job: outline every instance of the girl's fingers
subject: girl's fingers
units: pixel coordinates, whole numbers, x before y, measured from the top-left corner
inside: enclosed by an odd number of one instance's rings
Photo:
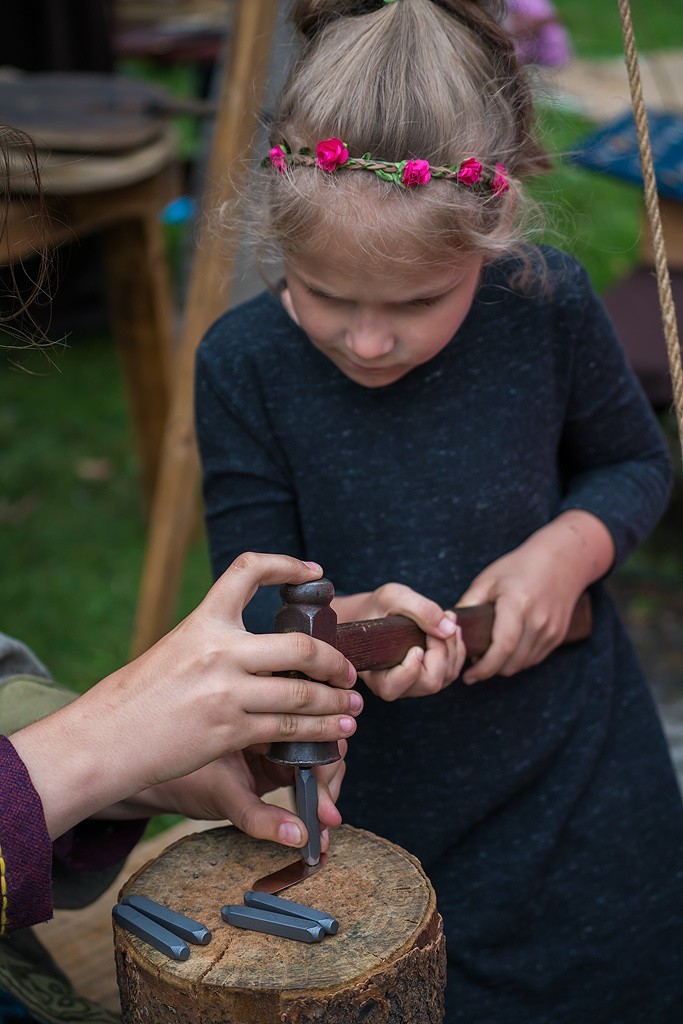
[[[448,670],[448,647],[445,641],[428,636],[426,649],[419,678],[416,684],[412,689],[410,696],[426,696],[440,692],[447,680]]]
[[[468,684],[479,681],[500,673],[501,669],[514,653],[517,647],[522,633],[523,623],[522,616],[513,608],[501,598],[497,601],[494,620],[491,645],[484,655],[463,675],[463,681]]]
[[[452,640],[447,641],[447,655],[448,659],[446,677],[444,681],[444,686],[455,680],[460,676],[467,653],[462,637],[461,627],[457,626],[456,633]]]
[[[498,668],[497,673],[506,677],[512,676],[530,664],[531,653],[534,643],[535,637],[526,630],[523,630],[518,643],[511,656],[507,658],[503,664]]]
[[[546,659],[566,638],[570,623],[573,603],[568,606],[564,606],[557,610],[552,618],[547,621],[544,630],[539,636],[530,655],[529,665],[535,665]]]
[[[564,634],[561,628],[556,627],[555,620],[544,615],[534,614],[530,609],[524,614],[522,631],[515,650],[499,671],[506,676],[512,676],[525,669],[542,661],[558,646]]]
[[[246,670],[254,674],[266,671],[276,674],[292,671],[299,671],[316,680],[328,683],[333,687],[350,688],[355,684],[357,674],[350,662],[338,651],[328,644],[302,633],[290,633],[255,635],[245,633],[232,639],[238,647],[240,662]]]
[[[557,647],[560,642],[556,635],[548,635],[545,631],[541,633],[534,631],[527,648],[519,652],[519,656],[515,656],[514,663],[511,667],[511,675],[525,668],[535,665],[541,662]]]
[[[422,648],[416,647],[409,650],[403,662],[399,665],[387,670],[365,673],[365,680],[370,689],[380,698],[390,702],[405,696],[418,680],[426,652]]]
[[[455,631],[454,617],[444,612],[440,605],[402,584],[387,584],[376,592],[385,610],[382,614],[401,614],[413,619],[427,634],[443,639],[453,636]]]
[[[508,677],[514,675],[522,667],[532,648],[535,637],[534,631],[530,628],[527,620],[519,610],[515,616],[509,609],[503,619],[502,634],[499,649],[506,656],[500,657],[493,672],[489,671],[489,676],[494,674]],[[481,662],[477,664],[477,668],[481,667],[484,657]]]
[[[456,627],[456,633],[453,638],[445,641],[427,636],[427,647],[420,675],[417,681],[404,696],[418,697],[438,693],[457,679],[461,673],[466,655],[460,627]]]
[[[376,680],[368,680],[368,684],[378,696],[390,701],[403,697],[422,697],[437,693],[457,678],[460,673],[466,654],[461,636],[456,626],[456,636],[447,642],[427,635],[426,649],[416,648],[411,649],[401,665],[382,673],[368,674],[375,676]]]

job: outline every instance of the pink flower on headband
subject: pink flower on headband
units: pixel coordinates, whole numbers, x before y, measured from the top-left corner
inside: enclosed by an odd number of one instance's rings
[[[269,152],[269,158],[272,165],[279,173],[284,173],[287,164],[285,151],[279,146],[273,146]]]
[[[474,158],[468,158],[461,163],[457,176],[457,180],[464,185],[469,186],[476,184],[480,181],[482,169],[481,163]]]
[[[318,164],[321,169],[329,173],[333,172],[340,166],[346,163],[349,157],[349,153],[343,142],[337,138],[333,137],[319,142],[316,147],[316,156]]]
[[[506,170],[503,164],[499,163],[496,166],[496,170],[491,185],[493,193],[496,196],[500,195],[509,190],[510,186]]]
[[[419,185],[423,185],[429,182],[431,178],[430,166],[428,161],[420,159],[406,161],[402,176],[402,184],[406,187],[413,187]]]

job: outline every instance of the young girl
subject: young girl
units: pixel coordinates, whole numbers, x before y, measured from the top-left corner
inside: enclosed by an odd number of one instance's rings
[[[306,41],[273,114],[271,148],[257,176],[261,242],[283,256],[285,276],[280,295],[266,293],[221,318],[204,339],[198,357],[197,406],[210,546],[216,574],[245,546],[317,559],[338,590],[335,605],[341,621],[404,611],[431,634],[428,652],[412,651],[395,670],[367,675],[366,709],[350,751],[340,808],[348,822],[383,834],[418,855],[435,886],[446,929],[449,970],[446,1021],[477,1024],[680,1024],[683,1012],[683,814],[670,760],[642,673],[601,580],[652,528],[668,500],[670,470],[660,432],[584,271],[568,255],[523,245],[518,226],[525,204],[519,180],[545,163],[533,136],[528,86],[491,3],[473,0],[298,0],[292,14]],[[458,601],[496,603],[492,647],[460,677],[462,645],[448,609]],[[574,603],[590,587],[594,632],[585,643],[561,645]],[[269,630],[279,596],[262,590],[246,613],[249,627]]]

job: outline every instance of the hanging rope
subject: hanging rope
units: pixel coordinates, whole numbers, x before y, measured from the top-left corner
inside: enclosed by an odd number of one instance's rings
[[[655,265],[660,305],[670,370],[674,403],[678,423],[681,451],[683,456],[683,373],[675,310],[665,248],[656,184],[654,164],[634,34],[629,0],[618,0],[625,51],[625,56],[635,120],[644,186],[644,195],[655,257]]]

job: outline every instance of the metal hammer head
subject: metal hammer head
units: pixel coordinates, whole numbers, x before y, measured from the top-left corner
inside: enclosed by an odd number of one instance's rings
[[[324,641],[336,647],[337,618],[330,604],[334,596],[334,587],[330,581],[325,578],[300,585],[284,585],[279,589],[283,604],[275,617],[275,632],[300,632]],[[313,743],[281,742],[270,744],[267,755],[269,759],[282,764],[307,767],[332,763],[340,759],[337,741]]]
[[[285,585],[280,588],[280,594],[283,604],[275,617],[275,632],[301,632],[336,646],[336,633],[337,623],[336,614],[329,605],[334,597],[334,587],[329,580],[323,578],[317,581],[296,585]]]

